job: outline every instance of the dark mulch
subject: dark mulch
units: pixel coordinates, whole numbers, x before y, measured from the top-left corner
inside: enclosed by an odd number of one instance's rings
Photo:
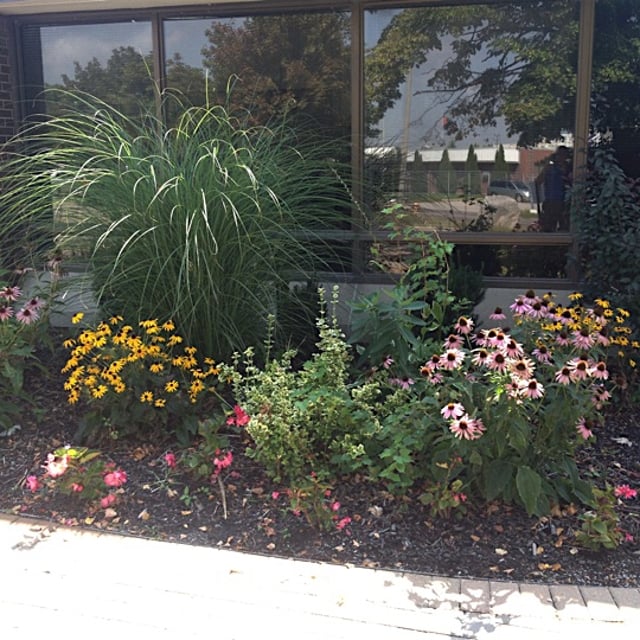
[[[412,496],[396,499],[382,489],[354,478],[335,488],[333,497],[341,503],[340,513],[351,516],[352,521],[343,531],[319,532],[284,508],[284,498],[273,499],[274,486],[254,462],[242,455],[243,444],[236,435],[232,472],[224,478],[228,515],[225,520],[218,486],[199,483],[181,473],[172,474],[167,482],[162,457],[177,446],[169,440],[148,442],[112,441],[100,448],[129,474],[126,489],[115,508],[117,515],[107,519],[103,510],[89,513],[85,504],[70,497],[29,493],[24,486],[26,475],[39,471],[48,451],[71,442],[80,415],[66,403],[59,357],[47,358],[50,375],[31,370],[26,381],[36,408],[25,409],[19,432],[0,438],[0,510],[80,526],[190,544],[223,547],[247,552],[441,575],[583,585],[640,586],[640,497],[620,505],[621,527],[635,538],[613,551],[591,552],[577,547],[573,532],[579,528],[578,515],[572,507],[542,519],[528,517],[520,508],[503,504],[471,505],[464,519],[436,519]],[[606,473],[609,482],[640,488],[640,410],[610,415],[595,445],[582,451],[580,465],[584,474]]]

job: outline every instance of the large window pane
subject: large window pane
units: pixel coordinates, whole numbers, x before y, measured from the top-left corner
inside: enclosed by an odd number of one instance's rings
[[[612,142],[621,166],[629,176],[640,177],[640,163],[639,159],[640,139],[640,9],[637,0],[600,0],[596,3],[592,85],[592,106],[591,119],[596,141],[608,140]]]
[[[35,104],[42,105],[42,89],[58,88],[84,91],[105,101],[131,116],[137,116],[140,112],[154,108],[154,94],[152,60],[152,43],[150,23],[131,21],[118,23],[27,27],[23,33],[27,96],[31,95],[38,99],[26,105],[28,111],[33,113]],[[58,112],[61,105],[45,92],[46,111],[50,114]]]
[[[166,47],[166,74],[168,87],[186,97],[191,103],[202,104],[209,92],[209,98],[220,103],[227,101],[227,89],[231,86],[230,105],[240,111],[248,109],[252,123],[267,124],[271,118],[285,114],[293,122],[300,124],[326,140],[341,141],[345,151],[350,131],[350,49],[349,14],[342,12],[258,16],[238,18],[166,20],[164,24]]]
[[[428,6],[365,11],[365,121],[366,133],[365,167],[370,186],[366,190],[374,216],[392,197],[400,200],[415,213],[412,223],[431,229],[454,231],[567,231],[563,215],[551,224],[546,224],[544,200],[553,195],[548,178],[535,181],[542,171],[563,169],[561,195],[570,181],[571,149],[565,160],[553,153],[559,145],[572,146],[574,122],[579,15],[579,4],[572,0],[441,7]]]

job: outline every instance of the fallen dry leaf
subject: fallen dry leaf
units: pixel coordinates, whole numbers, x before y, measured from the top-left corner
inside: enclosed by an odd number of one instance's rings
[[[503,556],[508,554],[508,550],[501,548],[495,548],[495,553],[500,556]]]
[[[105,509],[104,515],[105,519],[111,520],[117,517],[117,513],[114,509],[109,507],[110,508]]]
[[[473,542],[479,542],[481,538],[479,536],[472,534],[471,533],[470,537]]]
[[[138,519],[140,519],[144,521],[148,521],[150,518],[151,517],[147,509],[145,509],[138,514]]]
[[[275,543],[272,542],[268,544],[267,543],[266,548],[269,550],[274,550],[276,547]]]

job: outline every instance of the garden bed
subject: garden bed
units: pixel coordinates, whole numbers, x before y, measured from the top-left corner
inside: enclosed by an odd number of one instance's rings
[[[340,512],[352,519],[342,530],[318,531],[286,508],[282,488],[274,485],[255,462],[243,454],[245,443],[237,430],[230,434],[234,461],[223,477],[228,512],[225,520],[219,484],[198,482],[178,468],[168,472],[164,456],[178,447],[169,437],[144,440],[113,440],[101,443],[100,450],[126,472],[128,479],[111,513],[103,509],[89,510],[81,500],[56,493],[30,493],[24,485],[27,475],[39,472],[50,450],[72,442],[81,411],[68,405],[61,370],[65,353],[45,358],[47,373],[34,368],[27,373],[26,384],[35,406],[25,408],[19,430],[0,439],[0,510],[72,525],[182,543],[221,547],[246,552],[442,575],[540,582],[640,587],[640,504],[637,499],[619,501],[620,526],[631,538],[614,550],[594,552],[580,548],[572,537],[580,525],[577,508],[569,506],[545,518],[528,517],[521,508],[498,503],[468,504],[468,513],[461,518],[437,519],[411,494],[398,498],[356,476],[333,488],[332,499],[340,503]],[[580,450],[579,467],[584,476],[637,487],[640,477],[640,413],[636,411],[609,412],[605,428],[599,431],[597,442]]]

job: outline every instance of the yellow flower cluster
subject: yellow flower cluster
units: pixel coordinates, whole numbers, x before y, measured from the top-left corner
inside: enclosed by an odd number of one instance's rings
[[[219,374],[214,361],[206,357],[201,364],[196,356],[197,348],[188,346],[182,347],[180,354],[174,351],[184,341],[175,331],[174,323],[170,321],[161,324],[155,320],[146,320],[139,323],[139,332],[134,331],[133,327],[123,323],[123,317],[115,316],[93,329],[83,329],[76,339],[65,340],[64,347],[70,350],[70,355],[61,372],[69,374],[64,386],[68,394],[68,403],[75,404],[83,396],[90,400],[99,400],[114,394],[135,393],[140,403],[159,408],[165,407],[169,398],[183,390],[191,403],[196,403],[199,395],[207,389],[206,380]],[[76,323],[82,319],[80,313],[71,320]]]

